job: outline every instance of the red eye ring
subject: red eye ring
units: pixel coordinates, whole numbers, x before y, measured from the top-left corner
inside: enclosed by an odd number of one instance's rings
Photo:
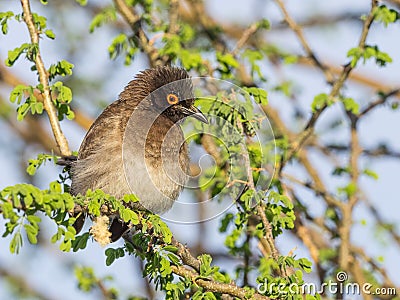
[[[172,93],[171,93],[167,95],[167,99],[166,97],[168,103],[172,105],[177,104],[179,101],[179,99],[177,95]]]

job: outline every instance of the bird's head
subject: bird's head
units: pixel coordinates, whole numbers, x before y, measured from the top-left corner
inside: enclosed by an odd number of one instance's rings
[[[194,96],[192,80],[186,70],[177,67],[164,66],[146,70],[137,75],[135,79],[129,84],[124,92],[129,92],[133,90],[132,94],[135,98],[139,98],[148,109],[152,109],[166,116],[174,122],[178,122],[189,116],[193,117],[205,123],[209,123],[207,119],[202,113],[194,104]]]

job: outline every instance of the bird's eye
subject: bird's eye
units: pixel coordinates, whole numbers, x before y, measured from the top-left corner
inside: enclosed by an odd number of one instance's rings
[[[171,93],[167,95],[167,102],[172,105],[175,104],[177,104],[179,101],[179,99],[177,95],[172,93]]]

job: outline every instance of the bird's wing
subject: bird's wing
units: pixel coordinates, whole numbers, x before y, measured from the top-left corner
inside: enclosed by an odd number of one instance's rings
[[[114,145],[121,145],[122,143],[123,134],[127,121],[131,114],[132,108],[128,106],[124,106],[119,100],[110,104],[94,122],[88,131],[80,147],[79,152],[78,159],[84,159],[96,152],[101,148],[107,147],[105,143],[110,141],[109,136],[115,142]]]

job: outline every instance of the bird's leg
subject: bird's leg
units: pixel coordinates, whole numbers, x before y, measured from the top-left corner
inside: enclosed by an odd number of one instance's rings
[[[82,208],[82,206],[76,203],[73,210],[74,211],[69,213],[70,217],[72,217],[76,218],[75,222],[72,225],[75,229],[77,235],[82,229],[86,218],[86,214]]]
[[[120,220],[118,216],[115,216],[111,222],[111,224],[109,228],[110,233],[111,231],[111,236],[110,238],[112,242],[114,242],[120,238],[123,234],[129,230],[129,228],[128,224]]]

